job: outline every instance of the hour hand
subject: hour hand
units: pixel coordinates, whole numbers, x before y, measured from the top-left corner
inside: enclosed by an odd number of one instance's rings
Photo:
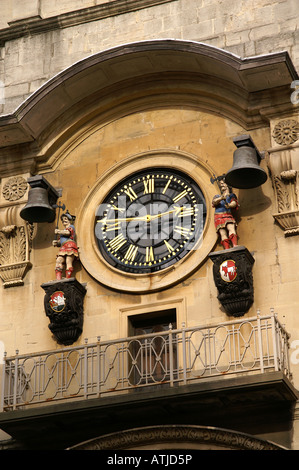
[[[176,217],[181,211],[181,207],[177,206],[174,206],[171,210],[164,212],[151,216],[151,220],[158,218],[160,218],[166,215],[173,213],[175,213]]]

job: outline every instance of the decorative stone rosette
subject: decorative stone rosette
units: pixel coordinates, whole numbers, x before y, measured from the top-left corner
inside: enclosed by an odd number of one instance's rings
[[[22,198],[26,192],[27,190],[28,185],[26,181],[23,177],[17,176],[18,177],[13,177],[8,180],[4,185],[2,190],[2,194],[5,200],[10,201],[16,201]]]
[[[277,144],[281,145],[288,145],[292,144],[298,140],[299,128],[299,124],[297,121],[290,119],[286,120],[283,120],[277,123],[274,128],[272,136]]]

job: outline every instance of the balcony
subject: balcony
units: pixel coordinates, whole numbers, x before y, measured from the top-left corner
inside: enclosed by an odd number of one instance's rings
[[[174,422],[187,420],[192,421],[194,413],[202,417],[209,416],[209,425],[219,425],[220,415],[222,427],[226,424],[226,415],[233,406],[235,415],[241,421],[240,406],[243,413],[245,401],[247,412],[252,405],[257,410],[274,405],[277,414],[282,404],[282,413],[286,412],[285,406],[296,400],[297,394],[291,383],[288,349],[288,334],[272,311],[270,315],[243,319],[213,325],[189,328],[173,329],[170,324],[168,331],[110,341],[98,341],[74,347],[70,347],[39,353],[6,357],[3,370],[1,402],[0,427],[14,437],[21,436],[25,428],[29,434],[35,432],[33,423],[38,419],[47,429],[52,426],[56,416],[68,416],[68,427],[72,425],[72,418],[77,423],[86,420],[86,416],[96,418],[103,423],[103,433],[117,429],[116,421],[111,420],[111,415],[123,421],[150,423],[170,419]]]

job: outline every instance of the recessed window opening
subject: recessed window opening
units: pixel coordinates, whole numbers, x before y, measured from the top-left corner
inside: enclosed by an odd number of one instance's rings
[[[130,316],[129,319],[128,332],[130,336],[144,335],[157,332],[168,331],[170,323],[172,325],[172,329],[175,329],[177,324],[176,317],[176,308],[152,312]]]
[[[132,337],[137,336],[136,340],[131,342],[131,355],[132,359],[129,368],[129,380],[131,384],[136,386],[153,385],[160,385],[168,383],[171,375],[171,368],[173,367],[172,376],[177,369],[177,357],[175,340],[170,344],[168,335],[159,334],[168,331],[171,325],[171,329],[176,329],[176,309],[169,309],[167,310],[150,312],[129,317],[129,335]],[[153,334],[157,332],[157,336],[147,337],[139,337],[145,335]]]

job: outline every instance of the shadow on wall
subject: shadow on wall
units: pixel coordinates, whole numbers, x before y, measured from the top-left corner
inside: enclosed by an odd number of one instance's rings
[[[245,217],[251,216],[266,211],[272,204],[272,200],[267,196],[263,192],[262,187],[258,187],[253,189],[240,189],[239,192],[238,199],[240,206],[240,216]]]

